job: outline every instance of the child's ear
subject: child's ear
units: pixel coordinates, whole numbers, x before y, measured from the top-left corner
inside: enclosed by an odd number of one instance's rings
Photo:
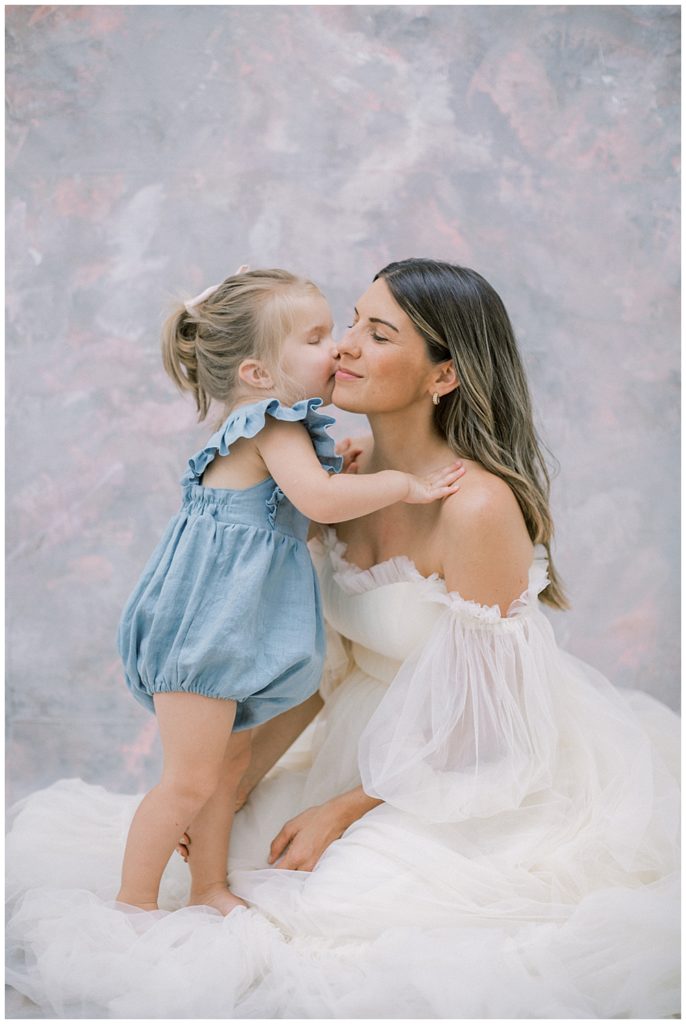
[[[265,389],[272,389],[274,386],[272,378],[269,372],[259,360],[249,359],[242,362],[239,367],[238,372],[239,379],[244,383],[254,388]]]

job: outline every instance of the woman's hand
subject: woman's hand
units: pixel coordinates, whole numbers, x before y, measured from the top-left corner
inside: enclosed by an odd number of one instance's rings
[[[286,823],[271,844],[268,861],[271,865],[282,856],[281,862],[275,865],[279,869],[311,871],[329,845],[341,836],[350,823],[347,816],[343,814],[337,802],[333,800],[306,810],[290,820]]]
[[[409,485],[408,493],[404,500],[406,503],[415,504],[429,503],[438,499],[446,497],[456,492],[459,488],[458,480],[464,474],[465,469],[461,460],[433,472],[424,477],[419,477],[412,474],[407,474]]]
[[[360,455],[363,453],[363,449],[356,444],[349,438],[345,438],[335,446],[335,453],[343,457],[343,473],[357,473],[359,468],[358,460]]]

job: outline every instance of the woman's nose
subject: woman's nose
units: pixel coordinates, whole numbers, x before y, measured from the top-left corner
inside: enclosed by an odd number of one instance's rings
[[[355,339],[353,330],[348,328],[345,332],[340,340],[336,344],[336,349],[340,355],[345,354],[349,355],[354,358],[358,358],[361,352],[359,344]]]

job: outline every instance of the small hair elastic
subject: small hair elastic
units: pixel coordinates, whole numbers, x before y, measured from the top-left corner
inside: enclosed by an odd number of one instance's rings
[[[207,288],[201,293],[194,298],[186,301],[184,305],[187,312],[192,315],[195,311],[196,307],[198,306],[213,294],[221,285],[217,284]]]

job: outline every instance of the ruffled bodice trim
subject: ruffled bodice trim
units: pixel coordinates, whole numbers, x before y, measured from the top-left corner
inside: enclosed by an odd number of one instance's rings
[[[421,586],[421,595],[424,599],[444,604],[467,619],[482,623],[502,623],[538,606],[538,595],[550,582],[547,570],[548,560],[544,545],[536,545],[529,573],[527,588],[508,608],[506,616],[502,616],[498,605],[488,606],[472,600],[465,599],[456,591],[448,591],[445,580],[436,573],[426,576],[421,574],[412,560],[404,555],[396,556],[363,570],[347,560],[345,556],[348,544],[339,540],[334,528],[321,526],[321,536],[310,543],[316,556],[329,558],[334,571],[334,578],[344,592],[351,595],[361,594],[386,585],[411,582]]]
[[[198,483],[208,464],[218,455],[227,456],[231,447],[240,437],[253,438],[264,428],[267,416],[287,422],[303,421],[312,440],[319,461],[327,471],[338,472],[342,469],[342,458],[335,455],[335,442],[328,432],[329,426],[335,422],[333,418],[317,411],[324,401],[318,396],[297,402],[292,406],[285,406],[277,398],[269,398],[256,403],[247,404],[235,408],[222,425],[210,438],[203,448],[188,460],[188,468],[181,483]]]

